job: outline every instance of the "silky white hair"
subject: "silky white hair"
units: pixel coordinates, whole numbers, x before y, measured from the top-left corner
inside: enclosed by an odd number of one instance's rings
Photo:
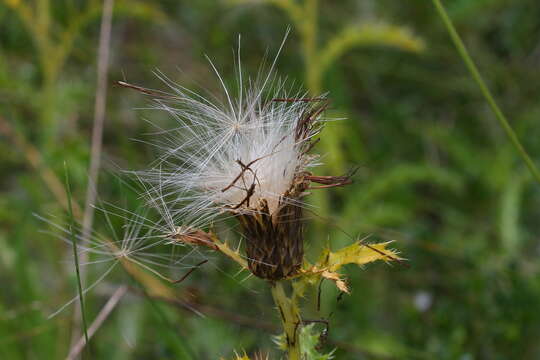
[[[298,200],[285,197],[297,174],[317,164],[317,157],[306,153],[306,142],[317,135],[320,127],[315,124],[306,135],[298,136],[297,129],[299,123],[313,108],[311,101],[294,101],[306,94],[299,91],[286,90],[286,81],[277,80],[273,73],[277,57],[264,77],[261,71],[255,79],[243,76],[238,50],[237,73],[238,92],[234,98],[214,65],[210,63],[220,82],[225,101],[206,98],[176,84],[161,73],[157,74],[173,92],[166,96],[155,99],[155,108],[167,112],[178,124],[174,129],[161,132],[153,143],[160,149],[161,155],[150,170],[135,172],[144,185],[146,197],[153,206],[159,210],[171,228],[186,227],[203,227],[225,212],[244,213],[257,210],[256,206],[262,198],[266,200],[270,213],[276,210],[280,202]],[[316,124],[322,123],[319,118]]]

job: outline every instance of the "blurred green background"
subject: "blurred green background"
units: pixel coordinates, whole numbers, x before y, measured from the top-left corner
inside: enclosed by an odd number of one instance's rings
[[[370,241],[391,240],[411,266],[372,264],[363,269],[351,267],[347,272],[353,292],[339,301],[332,286],[323,285],[321,311],[315,311],[315,293],[306,298],[305,311],[309,318],[330,318],[330,329],[324,349],[336,348],[337,359],[540,359],[540,266],[539,262],[540,190],[508,141],[464,67],[430,1],[350,0],[137,1],[116,0],[112,26],[103,156],[98,191],[101,200],[120,206],[141,201],[126,188],[117,169],[143,169],[156,155],[152,148],[136,140],[153,129],[144,118],[173,128],[174,122],[156,111],[136,110],[149,106],[149,99],[131,90],[114,86],[114,81],[123,79],[152,88],[165,88],[152,72],[158,69],[187,88],[221,91],[205,57],[207,53],[229,84],[235,80],[233,53],[242,34],[242,59],[245,71],[255,75],[267,51],[270,58],[276,53],[288,25],[292,30],[277,64],[277,75],[302,84],[313,94],[328,91],[332,104],[328,116],[346,119],[329,123],[316,150],[324,154],[325,166],[316,172],[322,175],[339,174],[359,165],[354,184],[312,197],[319,210],[311,217],[308,238],[310,257],[328,241],[334,249],[352,242],[351,237],[371,236]],[[0,11],[0,359],[61,359],[69,352],[75,305],[50,320],[46,317],[77,294],[70,247],[45,232],[56,230],[31,214],[66,217],[62,202],[65,161],[70,173],[74,201],[84,209],[96,89],[98,46],[103,4],[96,0],[1,0]],[[86,296],[88,321],[92,321],[117,287],[125,283],[131,288],[94,336],[86,359],[207,359],[232,358],[235,350],[270,352],[272,359],[279,356],[271,340],[279,324],[266,286],[261,280],[235,276],[238,269],[220,256],[210,255],[213,260],[182,283],[166,289],[205,317],[174,302],[141,296],[142,285],[119,267]],[[540,2],[533,0],[449,0],[444,3],[504,111],[533,159],[540,155]],[[100,277],[106,267],[88,267],[87,284]],[[105,221],[97,216],[93,229],[110,233]]]

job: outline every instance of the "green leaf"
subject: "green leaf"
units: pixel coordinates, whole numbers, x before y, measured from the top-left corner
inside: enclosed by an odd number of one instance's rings
[[[315,324],[313,323],[302,327],[299,335],[301,346],[301,351],[303,355],[306,360],[328,360],[333,358],[333,350],[329,353],[325,354],[320,353],[317,348],[320,342],[321,333],[314,328]]]

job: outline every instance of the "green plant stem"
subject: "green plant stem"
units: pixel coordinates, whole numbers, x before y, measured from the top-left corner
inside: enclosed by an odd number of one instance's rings
[[[526,164],[529,170],[537,182],[540,183],[540,172],[533,161],[530,157],[521,143],[517,135],[510,125],[506,117],[497,104],[493,96],[484,81],[477,67],[468,52],[462,40],[456,30],[452,22],[440,0],[432,0],[432,1],[448,32],[461,57],[474,80],[479,87],[483,95],[509,139],[520,155]]]
[[[229,247],[227,243],[219,241],[220,240],[215,240],[215,242],[214,242],[218,249],[220,251],[240,265],[243,269],[248,269],[248,265],[246,260],[239,254],[239,252],[234,250]]]
[[[80,273],[80,268],[78,258],[78,250],[76,237],[73,232],[74,230],[74,220],[72,204],[72,200],[69,179],[67,168],[67,166],[64,162],[65,177],[66,187],[66,192],[68,203],[69,230],[69,232],[72,242],[76,273],[80,306],[82,318],[83,331],[84,331],[85,344],[89,344],[89,340],[87,330],[87,323],[85,315],[84,306],[84,299]]]
[[[300,313],[297,303],[286,295],[281,281],[271,283],[271,292],[275,303],[278,309],[282,323],[285,337],[284,342],[288,356],[288,360],[300,360],[301,356],[299,335],[300,324],[301,320]]]

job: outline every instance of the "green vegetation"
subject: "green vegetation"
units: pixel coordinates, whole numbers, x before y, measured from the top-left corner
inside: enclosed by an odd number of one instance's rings
[[[219,93],[219,85],[205,57],[207,53],[229,84],[235,84],[233,53],[242,34],[242,63],[247,73],[256,74],[263,58],[273,56],[289,25],[292,31],[277,64],[277,75],[304,85],[312,96],[328,90],[332,104],[326,115],[344,120],[329,122],[317,151],[328,154],[320,175],[343,173],[358,166],[353,185],[313,194],[318,210],[306,213],[311,222],[306,251],[312,260],[328,245],[335,251],[369,235],[368,242],[395,241],[392,245],[409,264],[368,263],[366,272],[353,266],[345,270],[352,294],[340,296],[331,281],[324,281],[319,292],[305,292],[304,318],[329,321],[327,341],[318,341],[314,336],[327,326],[315,321],[302,332],[310,349],[342,359],[530,359],[540,358],[540,240],[540,187],[529,170],[540,158],[540,74],[537,67],[540,61],[540,2],[529,0],[519,2],[450,0],[442,2],[504,116],[494,113],[461,58],[433,2],[286,0],[171,1],[115,0],[112,31],[102,163],[98,185],[99,207],[136,208],[141,200],[132,189],[132,181],[120,169],[143,169],[155,156],[155,149],[145,144],[145,133],[156,131],[146,118],[164,128],[175,127],[174,120],[146,108],[150,98],[113,84],[118,79],[160,90],[167,87],[152,73],[157,69],[186,88]],[[259,279],[238,273],[238,266],[209,251],[209,261],[180,283],[171,285],[145,269],[124,261],[87,265],[81,260],[81,275],[76,271],[71,244],[60,241],[61,231],[33,214],[59,224],[82,223],[88,186],[102,3],[98,0],[0,0],[0,220],[0,355],[7,359],[64,359],[83,332],[73,319],[79,300],[51,319],[47,317],[76,296],[79,278],[85,288],[110,273],[83,297],[90,344],[82,355],[86,359],[229,359],[240,353],[270,352],[270,360],[279,356],[271,335],[278,335],[279,324],[268,287]],[[122,218],[97,212],[91,229],[112,239],[122,233]],[[93,335],[91,325],[116,293],[122,297]],[[189,256],[172,274],[177,280],[202,258]],[[71,191],[66,192],[64,162],[67,166]],[[123,285],[128,285],[127,292],[116,292]]]

